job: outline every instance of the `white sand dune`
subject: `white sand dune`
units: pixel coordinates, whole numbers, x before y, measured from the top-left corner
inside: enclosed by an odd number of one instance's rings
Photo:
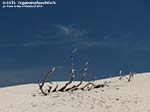
[[[110,81],[109,85],[111,86],[97,89],[93,89],[89,91],[85,91],[79,90],[72,92],[63,92],[49,93],[51,94],[47,96],[43,96],[39,94],[38,93],[38,85],[36,84],[31,84],[16,86],[1,88],[0,89],[0,112],[150,112],[150,73],[141,73],[143,74],[138,74],[133,78],[131,82],[127,82],[127,80],[118,80],[118,77],[95,81],[95,83],[100,84],[104,82],[105,81]],[[58,82],[59,86],[61,86],[66,82]],[[73,82],[76,83],[78,82]]]

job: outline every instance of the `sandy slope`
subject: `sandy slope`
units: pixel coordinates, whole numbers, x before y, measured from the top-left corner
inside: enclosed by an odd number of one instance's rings
[[[38,87],[36,84],[32,84],[16,86],[3,88],[0,88],[0,112],[150,112],[150,73],[144,73],[142,74],[137,74],[134,79],[130,82],[128,82],[125,80],[118,80],[118,77],[109,79],[101,80],[94,82],[99,84],[104,82],[105,80],[110,81],[110,87],[100,88],[102,89],[96,89],[89,91],[83,91],[79,90],[72,93],[71,92],[57,93],[51,93],[50,95],[46,96],[42,96],[38,94]],[[64,82],[59,82],[60,86],[64,84]]]

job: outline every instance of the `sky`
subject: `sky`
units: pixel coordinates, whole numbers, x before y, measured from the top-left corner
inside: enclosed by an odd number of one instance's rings
[[[119,75],[119,71],[122,70],[124,75],[130,72],[140,73],[141,72],[150,72],[150,65],[149,61],[150,53],[150,0],[78,0],[55,0],[57,4],[43,8],[35,9],[4,9],[0,8],[0,86],[5,86],[26,83],[36,83],[41,82],[44,75],[52,66],[57,66],[58,69],[48,80],[69,80],[70,76],[70,70],[69,72],[70,62],[69,58],[73,49],[77,48],[79,50],[74,55],[75,61],[74,61],[76,72],[76,80],[80,80],[84,64],[87,60],[89,63],[86,80],[91,80],[104,78]]]

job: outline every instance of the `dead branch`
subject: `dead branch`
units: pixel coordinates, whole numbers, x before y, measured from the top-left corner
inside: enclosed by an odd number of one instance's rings
[[[90,82],[85,85],[85,86],[81,88],[81,90],[85,90],[85,88],[89,88],[87,89],[90,90],[93,88],[93,89],[100,88],[104,88],[105,86],[109,86],[107,81],[106,80],[103,84],[99,84],[97,85],[93,83]],[[90,85],[91,85],[91,86],[90,87]]]
[[[121,79],[126,78],[128,81],[128,77],[127,76],[123,76],[123,75],[119,77],[119,80],[123,80]]]
[[[49,70],[46,74],[43,80],[42,84],[39,84],[39,89],[40,89],[42,94],[47,95],[47,94],[43,89],[45,83],[48,79],[48,76],[54,73],[56,69],[55,67],[51,67],[53,68]],[[51,82],[50,81],[50,83],[51,83]]]
[[[125,77],[129,83],[133,77],[134,79],[134,74],[130,72],[130,73],[127,77],[126,75],[124,76],[119,77],[119,81],[120,80]]]
[[[73,55],[77,50],[78,49],[74,49],[72,52],[72,55],[70,56],[71,64],[71,68],[70,73],[71,71],[71,76],[70,81],[63,86],[63,87],[58,90],[59,91],[63,92],[69,84],[71,84],[75,76],[75,75],[74,62],[73,64],[74,59]]]
[[[56,92],[58,87],[58,84],[56,82],[56,86],[52,91],[52,92]]]
[[[82,84],[85,78],[86,73],[88,68],[88,62],[86,62],[83,69],[83,73],[80,81],[79,84],[78,84],[66,89],[66,91],[73,90],[77,90],[80,85]]]
[[[43,80],[41,84],[39,84],[39,86],[40,90],[43,95],[48,95],[48,93],[53,92],[61,91],[59,92],[69,91],[71,90],[72,91],[80,89],[82,90],[87,90],[91,91],[89,90],[97,88],[102,88],[106,86],[110,86],[107,84],[110,83],[106,81],[102,84],[97,84],[99,85],[94,84],[94,82],[89,82],[82,87],[80,88],[79,85],[80,87],[85,79],[86,74],[87,72],[88,66],[88,62],[87,62],[84,64],[82,76],[80,82],[76,85],[71,86],[73,87],[67,88],[69,84],[70,85],[72,83],[75,76],[75,70],[74,65],[73,61],[74,63],[74,59],[73,55],[77,50],[78,49],[74,49],[72,52],[71,56],[70,57],[71,64],[70,67],[70,72],[71,76],[69,81],[62,87],[58,89],[58,85],[59,86],[56,82],[56,86],[53,90],[52,88],[53,87],[48,85],[49,89],[47,90],[45,90],[43,89],[46,82],[48,82],[48,77],[50,75],[54,73],[56,69],[55,67],[54,67],[46,73]],[[125,76],[121,76],[119,79],[121,80],[124,77],[128,79],[128,82],[130,82],[130,81],[133,76],[134,75],[130,73],[129,78]],[[52,82],[50,82],[48,83],[52,84]]]
[[[81,90],[86,90],[84,89],[90,86],[90,85],[94,87],[96,86],[94,83],[88,82],[86,85],[81,88]]]
[[[134,74],[130,72],[128,80],[129,83],[131,80],[131,78],[135,77],[134,76]]]
[[[70,81],[63,86],[63,87],[58,90],[59,91],[63,92],[69,84],[71,84],[75,76],[74,73],[74,69],[72,69],[71,72],[71,76]]]
[[[47,90],[49,94],[51,91],[52,87],[50,85],[48,90]]]
[[[106,81],[102,84],[100,84],[93,87],[94,88],[102,88],[106,86],[109,86],[107,81]]]

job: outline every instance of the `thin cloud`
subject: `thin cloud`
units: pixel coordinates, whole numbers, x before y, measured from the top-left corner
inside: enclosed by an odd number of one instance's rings
[[[64,34],[68,36],[73,33],[74,29],[64,26],[60,25],[56,25]]]
[[[78,43],[83,40],[83,38],[87,33],[87,31],[83,29],[78,27],[75,25],[64,25],[59,24],[55,25],[51,25],[49,29],[43,30],[42,30],[36,34],[35,35],[35,36],[30,38],[32,39],[27,41],[28,42],[12,43],[8,43],[0,44],[0,47],[35,47],[49,45],[58,45],[69,44],[73,44]]]
[[[60,31],[64,33],[66,36],[70,36],[78,38],[79,37],[83,36],[88,32],[86,30],[78,28],[74,25],[64,25],[66,26],[60,25],[55,25],[56,27],[60,29]]]
[[[82,42],[87,34],[88,33],[87,30],[82,29],[77,27],[74,25],[53,25],[53,27],[49,30],[41,32],[35,36],[35,37],[34,41],[24,43],[20,43],[19,46],[26,47],[35,46],[52,45],[58,45],[71,44],[82,43]],[[55,30],[52,30],[53,29]]]
[[[88,31],[84,29],[78,27],[74,25],[64,25],[66,26],[60,25],[56,25],[56,29],[57,28],[60,30],[57,32],[59,36],[59,40],[62,35],[63,39],[62,37],[63,40],[62,41],[66,40],[64,41],[68,42],[80,42],[81,41],[86,37],[84,36],[88,34]]]
[[[112,37],[108,35],[102,37],[96,38],[97,40],[88,37],[91,31],[88,30],[80,27],[76,25],[68,25],[54,24],[56,25],[51,25],[50,28],[45,30],[45,29],[40,31],[39,33],[35,34],[35,35],[31,40],[33,41],[28,40],[28,42],[4,44],[0,44],[0,47],[37,47],[42,46],[59,45],[59,46],[66,45],[70,45],[74,47],[83,48],[95,48],[93,47],[109,48],[120,49],[132,52],[135,51],[150,51],[149,39],[145,37],[146,38],[141,38],[141,42],[138,38],[138,40],[133,36],[131,32],[128,33],[119,37]],[[98,39],[100,38],[100,40]]]

